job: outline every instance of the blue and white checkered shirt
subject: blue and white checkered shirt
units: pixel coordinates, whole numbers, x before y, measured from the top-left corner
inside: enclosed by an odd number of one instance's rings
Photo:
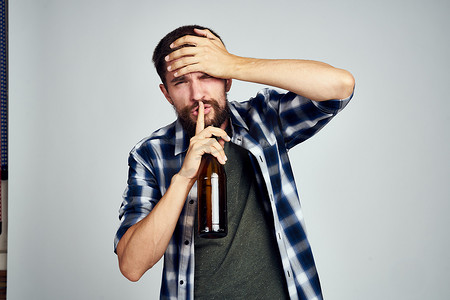
[[[301,207],[288,155],[289,149],[311,137],[327,124],[351,99],[316,102],[292,93],[281,94],[271,89],[264,89],[253,98],[244,102],[230,102],[231,114],[232,142],[248,150],[252,155],[258,182],[262,189],[267,188],[268,201],[273,215],[276,238],[286,279],[288,289],[291,299],[322,299],[320,284],[309,242],[306,235]],[[127,229],[148,215],[168,188],[172,178],[181,168],[189,143],[189,138],[185,135],[180,123],[177,121],[156,131],[149,137],[138,143],[132,150],[129,157],[129,177],[119,217],[122,221],[115,238],[115,247]],[[161,299],[193,299],[194,291],[194,220],[196,211],[197,195],[195,183],[189,194],[172,238],[165,253],[161,293]]]

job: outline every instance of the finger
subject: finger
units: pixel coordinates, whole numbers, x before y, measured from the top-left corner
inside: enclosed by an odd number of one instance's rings
[[[216,39],[217,37],[211,33],[208,29],[199,29],[195,28],[194,31],[197,34],[201,36],[203,36],[209,39]]]
[[[184,36],[179,38],[170,44],[170,47],[171,49],[176,48],[183,45],[190,45],[195,46],[195,42],[194,44],[191,40],[191,42],[188,42],[189,38],[188,37],[190,36]]]
[[[197,36],[193,35],[186,35],[184,36],[179,38],[173,42],[170,46],[171,49],[176,48],[183,45],[187,45],[196,46],[203,41],[204,41],[204,37]]]
[[[222,164],[225,164],[227,160],[226,153],[225,155],[224,149],[216,139],[215,142],[211,147],[211,154],[216,157],[218,161]]]
[[[217,127],[210,126],[195,135],[200,139],[204,139],[209,138],[213,136],[218,137],[224,140],[225,141],[229,142],[231,139],[226,132],[222,129]]]
[[[212,155],[217,158],[217,159],[221,164],[225,164],[227,160],[225,153],[223,148],[217,140],[213,138],[209,138],[211,139],[204,140],[202,141],[204,142],[197,146],[199,146],[198,151],[202,153],[208,153]]]
[[[167,65],[167,69],[170,73],[170,71],[175,71],[184,67],[198,63],[198,59],[194,57],[185,57],[175,60]]]
[[[199,29],[194,29],[196,34],[197,34],[213,42],[213,44],[222,48],[225,48],[225,46],[221,40],[220,38],[213,34],[210,30],[206,29],[203,30]],[[195,43],[198,43],[194,46],[198,47],[197,46],[202,45],[202,43],[206,43],[204,38],[202,42],[202,40],[199,40]]]
[[[198,134],[204,130],[204,105],[202,101],[199,101],[198,113],[197,117],[196,130],[196,135]]]
[[[165,61],[167,62],[174,61],[178,59],[183,57],[194,56],[197,54],[198,50],[196,47],[183,47],[172,52],[165,57]]]
[[[206,73],[206,70],[203,69],[200,64],[196,63],[197,64],[187,65],[179,69],[174,71],[173,75],[175,76],[173,77],[180,77],[190,73],[201,72]]]

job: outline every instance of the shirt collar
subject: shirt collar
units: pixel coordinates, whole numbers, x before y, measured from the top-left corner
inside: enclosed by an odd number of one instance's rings
[[[234,104],[236,104],[233,102],[231,103],[229,103],[230,113],[230,117],[232,125],[232,127],[237,126],[243,127],[244,129],[248,131],[248,129],[247,125],[237,110]]]

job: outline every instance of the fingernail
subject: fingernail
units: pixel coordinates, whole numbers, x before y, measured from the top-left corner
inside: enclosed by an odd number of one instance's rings
[[[174,46],[173,42],[171,45],[170,43],[170,48],[173,48]]]
[[[165,58],[165,61],[169,61],[169,57],[168,54]]]
[[[171,71],[172,67],[170,66],[168,66],[167,69],[169,71]]]

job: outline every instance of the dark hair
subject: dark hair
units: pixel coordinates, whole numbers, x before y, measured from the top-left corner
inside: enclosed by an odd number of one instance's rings
[[[195,33],[194,29],[207,29],[216,36],[222,41],[220,37],[212,30],[208,28],[202,26],[196,25],[186,25],[178,28],[169,33],[163,38],[161,40],[156,47],[153,53],[153,62],[159,76],[163,84],[166,85],[166,79],[165,81],[166,71],[166,66],[165,57],[172,52],[177,49],[170,49],[170,44],[179,38],[188,35],[194,35],[199,36]]]

